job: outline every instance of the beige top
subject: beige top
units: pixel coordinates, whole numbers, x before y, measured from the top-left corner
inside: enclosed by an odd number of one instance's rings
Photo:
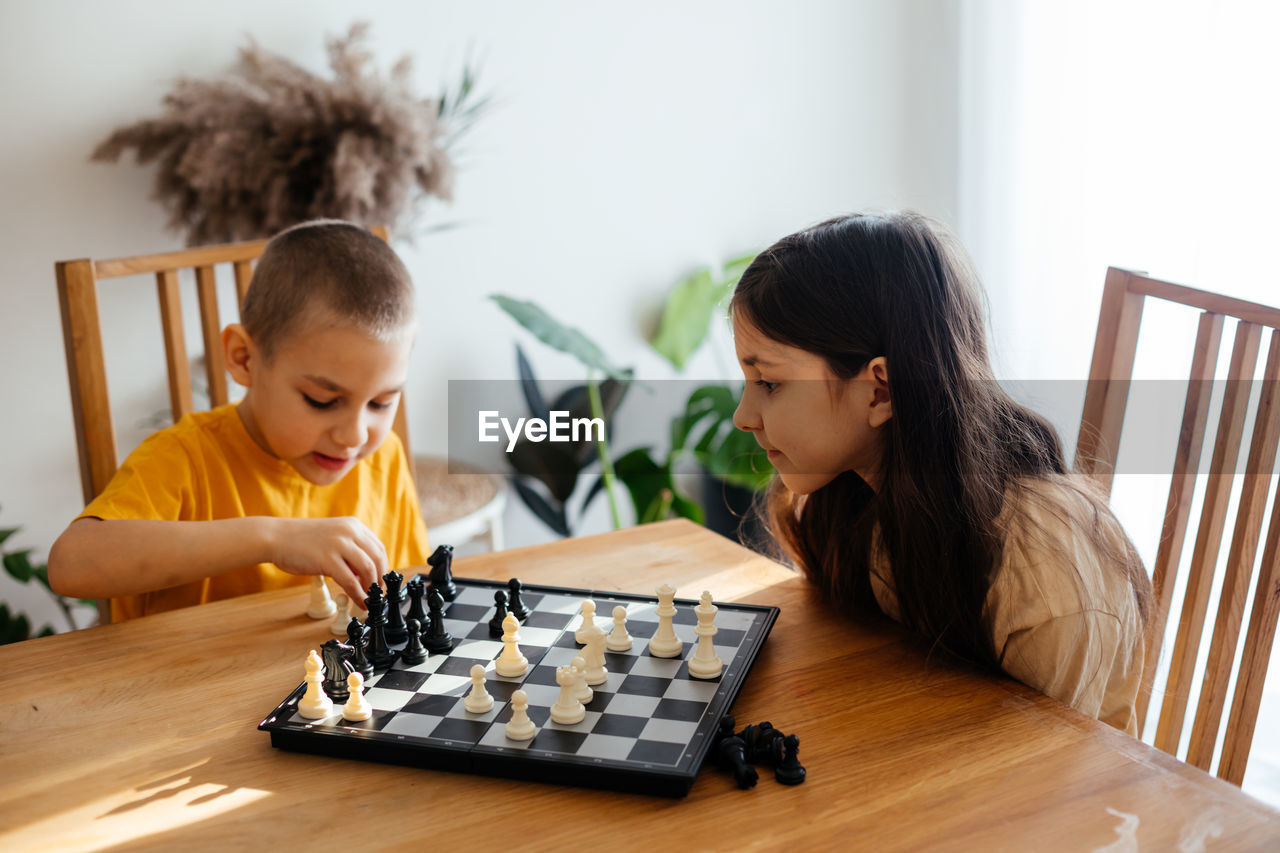
[[[1122,567],[1110,564],[1083,532],[1095,528],[1122,553],[1127,541],[1121,525],[1105,506],[1095,513],[1094,504],[1069,486],[1048,480],[1027,480],[1020,491],[1016,513],[1008,500],[996,523],[1007,531],[1001,564],[994,577],[986,604],[996,652],[1002,668],[1012,677],[1118,729],[1137,735],[1136,703],[1144,660],[1144,631],[1133,591]],[[886,559],[874,559],[870,586],[883,612],[899,619],[898,603]]]

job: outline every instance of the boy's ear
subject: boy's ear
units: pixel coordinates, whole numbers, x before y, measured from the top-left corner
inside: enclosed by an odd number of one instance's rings
[[[873,428],[878,428],[888,422],[892,416],[892,403],[889,391],[888,379],[887,360],[882,356],[873,359],[869,362],[866,369],[873,384],[872,396],[869,414],[869,425]]]
[[[256,367],[258,356],[257,350],[250,336],[240,323],[226,325],[222,332],[222,341],[226,368],[236,382],[246,388],[252,384],[251,366]]]

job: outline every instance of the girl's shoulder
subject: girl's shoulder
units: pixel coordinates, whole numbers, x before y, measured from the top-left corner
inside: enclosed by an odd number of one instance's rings
[[[1134,596],[1125,566],[1138,558],[1126,534],[1109,507],[1104,494],[1087,478],[1080,475],[1060,475],[1022,479],[1010,485],[997,523],[1003,538],[1001,556],[992,583],[987,605],[996,634],[1009,633],[1054,619],[1090,611],[1109,614],[1126,623],[1135,616]]]

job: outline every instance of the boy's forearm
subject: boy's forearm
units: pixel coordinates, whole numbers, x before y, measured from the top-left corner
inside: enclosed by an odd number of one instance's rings
[[[187,583],[255,563],[273,561],[273,517],[250,517],[198,522],[82,519],[73,522],[55,543],[48,559],[49,583],[60,594],[82,598],[102,598],[136,594]]]

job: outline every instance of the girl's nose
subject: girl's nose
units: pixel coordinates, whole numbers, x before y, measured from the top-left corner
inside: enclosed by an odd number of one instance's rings
[[[748,390],[745,389],[733,416],[733,423],[738,429],[749,432],[759,430],[761,425],[758,414],[747,403]]]

